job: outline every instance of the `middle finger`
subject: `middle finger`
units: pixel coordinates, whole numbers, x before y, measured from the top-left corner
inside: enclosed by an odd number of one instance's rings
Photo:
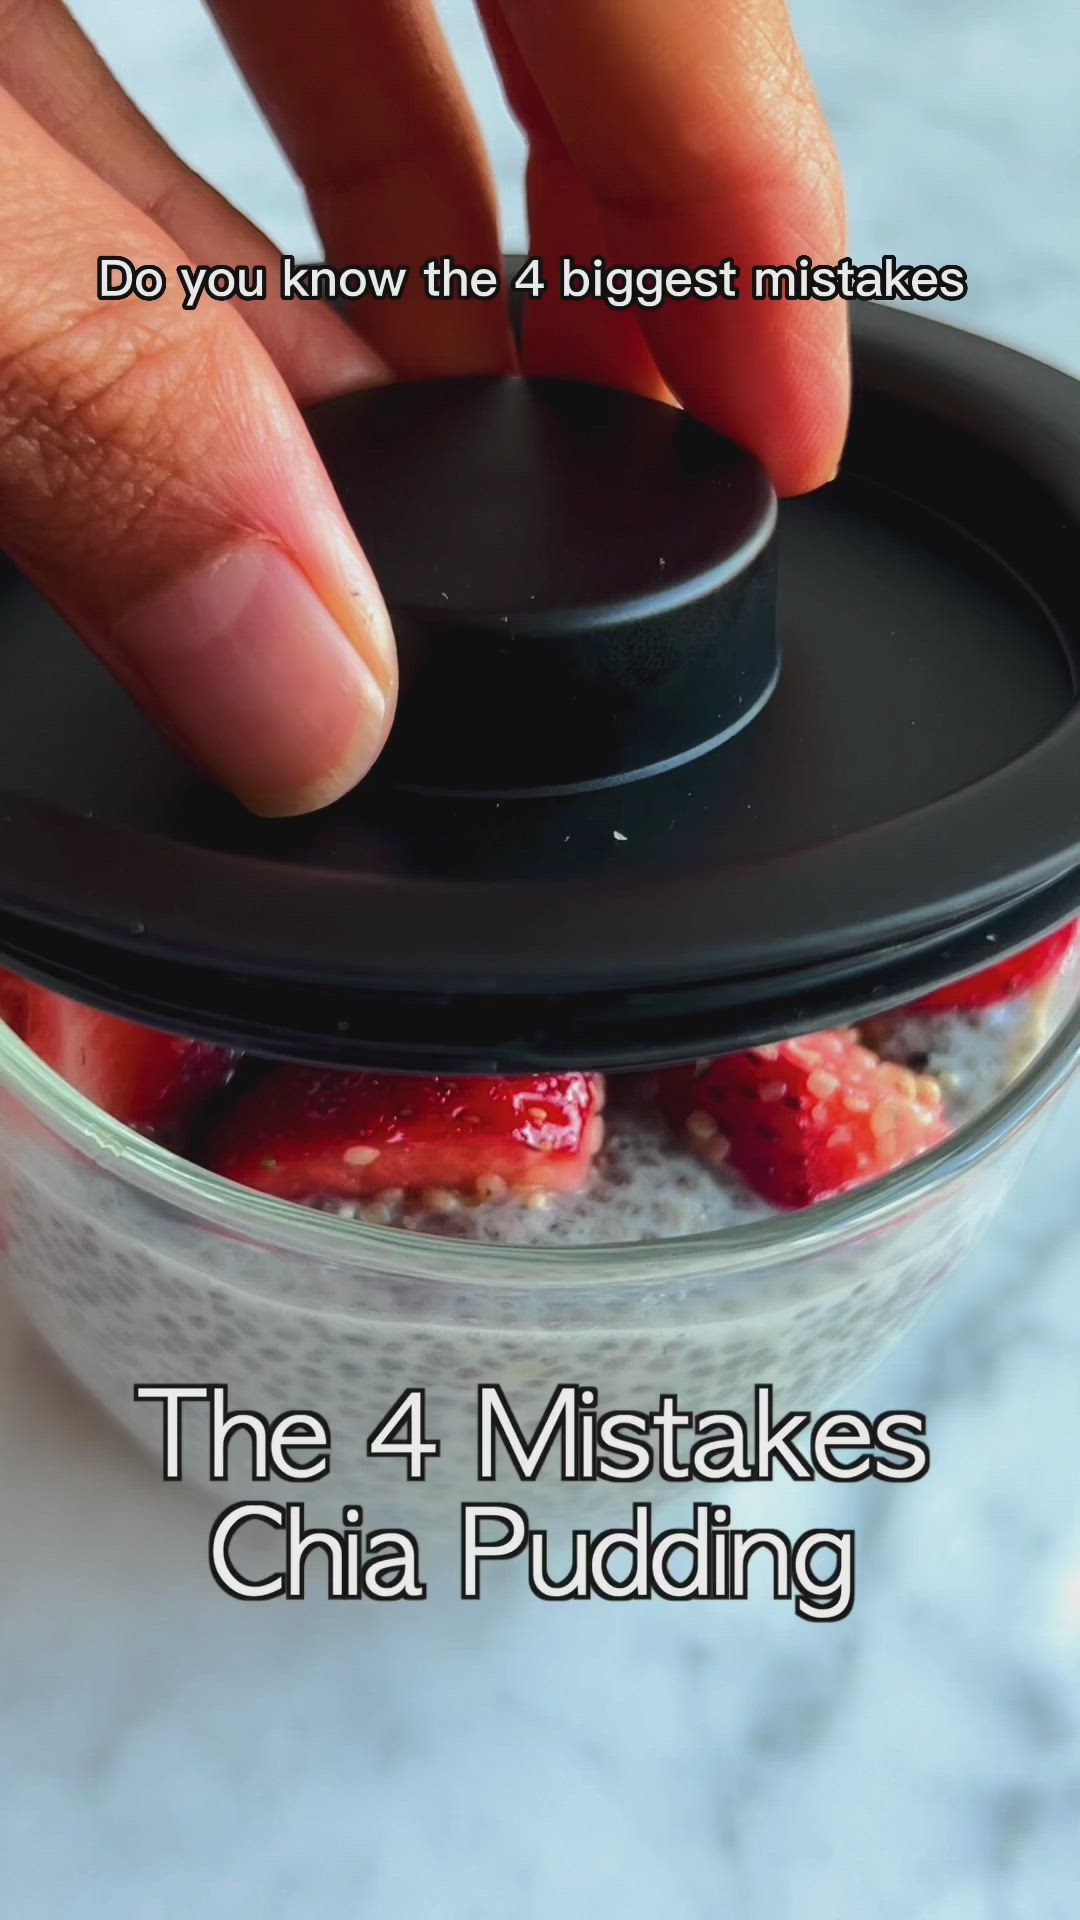
[[[410,282],[401,300],[364,303],[359,321],[365,337],[402,378],[504,371],[514,363],[505,299],[431,300],[419,279],[419,267],[428,258],[450,256],[460,265],[501,267],[496,199],[481,136],[429,0],[368,0],[361,10],[353,0],[280,0],[208,0],[212,10],[305,189],[330,261],[410,266]]]

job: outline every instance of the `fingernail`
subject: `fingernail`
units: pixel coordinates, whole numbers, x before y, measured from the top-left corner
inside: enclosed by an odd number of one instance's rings
[[[276,546],[252,542],[230,550],[203,568],[159,589],[125,615],[111,636],[121,673],[127,664],[140,697],[207,771],[255,812],[267,815],[300,814],[326,805],[350,789],[373,764],[387,733],[387,698],[371,670],[296,564]]]

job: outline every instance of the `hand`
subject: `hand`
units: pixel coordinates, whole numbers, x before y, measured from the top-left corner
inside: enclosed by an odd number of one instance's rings
[[[260,813],[300,813],[338,798],[373,764],[391,725],[397,680],[391,629],[378,589],[310,444],[297,405],[385,378],[508,370],[514,355],[501,304],[428,302],[415,271],[432,254],[498,265],[498,217],[480,136],[427,0],[214,0],[213,11],[307,190],[329,260],[412,265],[412,286],[403,301],[361,307],[363,340],[338,315],[310,303],[211,304],[183,313],[173,268],[183,261],[263,264],[277,286],[274,247],[180,161],[131,105],[59,0],[0,0],[0,540],[147,710],[204,768]],[[511,101],[530,137],[529,196],[533,252],[653,265],[834,259],[843,252],[843,201],[834,155],[779,0],[480,0]],[[838,304],[672,302],[643,316],[548,299],[530,308],[524,358],[529,368],[669,395],[758,452],[785,493],[827,480],[838,462],[847,406],[846,317]],[[164,267],[168,291],[155,303],[97,302],[97,257],[104,252]]]

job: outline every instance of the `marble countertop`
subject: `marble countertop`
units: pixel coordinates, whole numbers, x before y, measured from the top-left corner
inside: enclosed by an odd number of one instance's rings
[[[1080,1854],[1080,1516],[1072,1446],[1080,1377],[1080,1087],[1062,1103],[997,1228],[909,1339],[858,1391],[862,1407],[917,1406],[926,1412],[935,1465],[918,1486],[778,1490],[754,1520],[858,1527],[860,1590],[853,1615],[834,1627],[801,1626],[786,1606],[552,1606],[512,1596],[476,1608],[438,1597],[419,1608],[239,1607],[210,1585],[204,1554],[210,1508],[161,1482],[59,1373],[0,1300],[0,1827],[7,1911],[23,1920],[160,1919],[396,1911],[456,1920],[545,1920],[552,1914],[732,1914],[746,1920],[1063,1920],[1075,1913]],[[1077,367],[1079,271],[1065,213],[1065,179],[1077,177],[1076,60],[1080,31],[1064,0],[942,6],[890,0],[857,11],[841,0],[802,0],[795,10],[844,150],[852,191],[855,256],[958,260],[973,276],[964,321]],[[176,0],[167,30],[121,0],[83,0],[74,8],[180,147],[291,247],[311,246],[302,208],[192,0]],[[447,9],[490,121],[515,240],[519,152],[461,3]]]

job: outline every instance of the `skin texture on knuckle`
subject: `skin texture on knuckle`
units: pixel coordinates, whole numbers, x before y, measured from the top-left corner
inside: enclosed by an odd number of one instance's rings
[[[79,574],[80,590],[109,603],[148,591],[162,578],[248,530],[249,516],[232,481],[249,473],[253,458],[238,437],[234,416],[251,423],[266,403],[273,419],[273,378],[237,316],[222,308],[183,313],[174,281],[161,301],[97,302],[95,260],[74,213],[53,201],[21,233],[22,262],[0,250],[0,523],[8,551],[38,576],[55,571],[57,562]]]
[[[230,521],[197,475],[213,473],[215,345],[203,327],[142,327],[134,340],[128,323],[112,315],[63,326],[0,358],[0,508],[6,544],[21,558],[46,561],[59,551],[71,565],[88,568],[123,552],[126,570],[139,574],[141,549],[147,571],[155,568],[152,551],[167,545],[170,566],[205,547],[217,526],[224,533]]]
[[[676,0],[661,9],[647,0],[589,0],[577,12],[564,0],[547,14],[535,13],[519,0],[506,10],[527,54],[535,56],[561,135],[609,218],[655,231],[698,210],[704,221],[742,197],[768,192],[785,180],[798,191],[804,169],[830,175],[828,190],[839,205],[838,170],[817,97],[782,0]],[[554,73],[557,38],[552,22],[565,18],[562,33],[575,35],[579,57],[575,68]],[[589,76],[602,67],[606,75],[604,94],[595,100]]]
[[[720,211],[776,193],[796,202],[813,195],[839,244],[844,234],[843,195],[838,158],[816,100],[780,93],[756,104],[753,119],[728,97],[710,103],[708,110],[692,111],[662,126],[651,140],[639,144],[630,165],[599,167],[596,192],[606,212],[620,221],[656,228],[697,211],[704,219],[713,205]]]

